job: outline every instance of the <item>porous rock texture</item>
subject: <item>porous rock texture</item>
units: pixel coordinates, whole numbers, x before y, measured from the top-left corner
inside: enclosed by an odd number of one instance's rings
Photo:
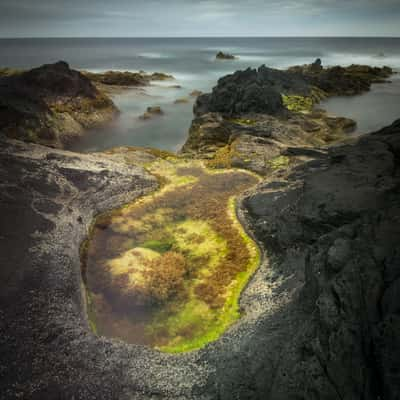
[[[245,196],[238,211],[240,218],[265,251],[263,262],[242,295],[243,317],[218,340],[199,351],[177,355],[166,355],[150,349],[96,336],[88,327],[80,270],[79,247],[96,213],[119,205],[155,188],[157,181],[134,164],[127,148],[107,154],[80,155],[2,138],[0,150],[2,180],[1,201],[0,357],[0,398],[5,399],[219,399],[305,399],[398,399],[400,394],[400,320],[399,299],[400,265],[398,244],[400,237],[400,121],[381,131],[367,136],[355,143],[316,151],[298,148],[293,150],[306,156],[303,163],[287,168],[285,174],[272,174]],[[136,159],[149,159],[153,155],[139,155]]]
[[[109,97],[98,90],[88,78],[77,71],[70,69],[67,63],[61,62],[45,65],[37,68],[8,76],[0,77],[0,135],[61,148],[75,137],[83,135],[85,130],[103,125],[109,122],[117,116],[118,110]]]

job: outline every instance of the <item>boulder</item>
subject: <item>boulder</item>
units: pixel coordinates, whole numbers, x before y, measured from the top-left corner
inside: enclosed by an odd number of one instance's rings
[[[164,113],[160,106],[150,106],[149,108],[148,106],[146,112],[139,117],[139,119],[146,120],[147,120],[155,116],[160,116],[164,114]]]

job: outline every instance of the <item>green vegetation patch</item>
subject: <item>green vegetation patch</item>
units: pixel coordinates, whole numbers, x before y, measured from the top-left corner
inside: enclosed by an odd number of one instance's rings
[[[7,77],[21,74],[21,73],[25,71],[22,71],[24,70],[11,68],[5,67],[7,68],[0,68],[0,78],[3,77]]]
[[[273,158],[267,161],[267,166],[273,170],[276,170],[283,169],[287,168],[290,162],[290,158],[288,156],[284,156],[282,155]]]
[[[312,110],[314,103],[314,101],[312,97],[296,95],[284,95],[283,93],[282,97],[283,103],[286,108],[291,111],[298,112],[308,112]]]
[[[235,321],[240,317],[239,304],[240,294],[258,265],[260,256],[257,246],[246,234],[237,219],[235,211],[235,196],[259,181],[253,174],[243,171],[229,169],[218,171],[209,170],[200,162],[175,159],[159,160],[146,166],[149,170],[163,178],[164,186],[157,192],[98,218],[95,223],[88,243],[85,260],[87,288],[91,296],[89,317],[94,318],[98,333],[107,336],[120,338],[128,342],[147,345],[169,352],[179,352],[197,349],[216,339]]]
[[[155,251],[159,253],[164,253],[168,251],[173,247],[173,243],[168,241],[154,240],[149,240],[144,243],[143,243],[142,247],[150,249]]]

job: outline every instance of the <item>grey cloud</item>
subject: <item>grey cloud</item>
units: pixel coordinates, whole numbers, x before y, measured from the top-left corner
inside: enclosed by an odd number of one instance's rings
[[[270,0],[167,0],[134,0],[0,0],[0,37],[25,36],[102,36],[106,35],[121,36],[170,36],[239,35],[301,35],[352,34],[356,35],[375,34],[383,34],[399,36],[400,30],[396,24],[400,26],[400,2],[396,0]],[[377,32],[369,32],[371,26],[381,26]],[[331,31],[326,31],[328,25]]]

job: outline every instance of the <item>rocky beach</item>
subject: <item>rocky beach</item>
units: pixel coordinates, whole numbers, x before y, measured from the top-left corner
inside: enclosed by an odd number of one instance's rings
[[[325,67],[319,59],[311,64],[281,69],[265,67],[237,71],[219,79],[211,93],[195,92],[194,117],[185,143],[177,154],[144,147],[121,147],[86,154],[64,150],[66,144],[92,127],[110,123],[120,113],[112,100],[113,88],[145,87],[153,80],[172,80],[172,75],[159,73],[78,72],[62,61],[25,71],[0,73],[1,252],[0,335],[0,399],[216,399],[294,399],[397,399],[400,395],[399,287],[400,283],[400,120],[388,122],[386,128],[357,137],[348,135],[356,129],[356,122],[346,117],[333,116],[319,106],[320,101],[335,96],[353,96],[368,92],[372,85],[390,80],[394,72],[391,68],[360,65]],[[243,227],[242,239],[259,251],[258,268],[235,271],[248,273],[243,281],[226,273],[218,263],[215,275],[186,275],[198,282],[225,282],[225,290],[212,292],[222,311],[207,303],[207,316],[234,310],[234,315],[215,336],[202,335],[201,345],[170,352],[96,334],[85,279],[85,240],[92,237],[93,227],[106,212],[147,201],[154,202],[172,185],[177,190],[174,201],[192,190],[202,196],[189,216],[199,222],[206,216],[213,231],[224,237],[237,227],[220,228],[230,214]],[[223,197],[215,214],[207,190],[199,191],[192,178],[205,177],[208,186],[216,185],[218,174],[232,173],[228,195],[237,197],[233,215]],[[241,261],[218,249],[235,268]],[[163,208],[183,209],[185,202],[172,206],[165,198]],[[174,250],[190,256],[190,250],[175,245]],[[163,256],[159,246],[167,237],[157,237],[157,251]],[[244,185],[239,185],[244,176],[255,177]],[[175,324],[187,328],[181,314]],[[186,343],[183,328],[178,339]],[[212,242],[209,229],[203,234]],[[180,225],[175,236],[184,234]],[[200,237],[191,244],[199,247]],[[218,223],[212,226],[212,214]],[[205,216],[201,202],[209,213]]]

